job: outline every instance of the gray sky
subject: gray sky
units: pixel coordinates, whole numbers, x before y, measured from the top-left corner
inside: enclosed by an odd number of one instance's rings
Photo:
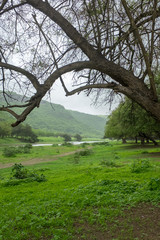
[[[63,105],[66,109],[73,110],[90,114],[97,115],[106,115],[110,114],[117,104],[115,102],[112,106],[110,110],[110,104],[103,104],[95,106],[93,103],[92,95],[87,97],[82,91],[79,95],[75,94],[76,95],[66,97],[65,94],[65,93],[59,81],[56,81],[58,82],[54,84],[51,94],[51,102]]]

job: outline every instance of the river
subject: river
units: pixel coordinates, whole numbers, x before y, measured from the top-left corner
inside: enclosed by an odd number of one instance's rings
[[[102,141],[80,141],[82,142],[78,141],[74,141],[72,142],[68,142],[74,145],[79,145],[85,143],[91,143],[100,142],[104,142]],[[51,146],[54,144],[46,144],[48,143],[44,144],[46,143],[42,144],[44,143],[40,144],[36,143],[37,144],[32,144],[33,147],[40,146]],[[63,144],[56,144],[60,146]]]

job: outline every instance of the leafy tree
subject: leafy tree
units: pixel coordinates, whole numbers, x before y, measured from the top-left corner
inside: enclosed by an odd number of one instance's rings
[[[11,135],[11,128],[10,124],[3,121],[0,121],[0,137],[2,138],[7,137]]]
[[[63,134],[64,141],[67,142],[71,141],[71,136],[67,134]]]
[[[12,129],[12,136],[14,136],[19,137],[29,142],[36,142],[37,140],[37,136],[32,130],[31,126],[27,125],[29,124],[23,125],[21,124],[16,127]]]
[[[71,0],[60,1],[46,0],[26,0],[22,1],[14,0],[2,0],[0,4],[0,29],[1,35],[0,56],[1,78],[3,82],[3,94],[7,102],[7,106],[1,106],[0,110],[9,112],[16,118],[16,122],[11,126],[15,126],[24,121],[29,113],[36,107],[39,107],[41,101],[47,92],[49,92],[55,82],[60,79],[67,96],[80,92],[84,90],[89,94],[95,89],[97,89],[97,97],[105,94],[105,99],[113,99],[113,93],[119,93],[125,95],[137,103],[155,118],[160,121],[160,103],[157,94],[157,88],[159,88],[160,78],[155,78],[158,71],[160,50],[159,45],[160,2],[155,0],[146,1],[140,0],[134,0],[130,1],[122,0]],[[21,114],[15,112],[13,106],[17,110],[18,104],[10,106],[8,96],[5,90],[10,90],[14,87],[23,93],[27,91],[30,93],[34,92],[29,101],[21,105],[24,109]],[[74,89],[70,91],[67,87],[64,73],[70,73],[74,78]]]
[[[122,125],[121,120],[122,115],[121,114],[119,110],[119,108],[118,108],[112,112],[112,113],[108,118],[106,125],[105,133],[105,137],[110,138],[122,139],[123,144],[124,143],[126,142],[126,138],[128,137],[127,129]]]
[[[123,138],[123,139],[130,138],[141,137],[143,141],[144,137],[145,138],[154,142],[154,144],[157,144],[155,140],[154,141],[154,137],[160,137],[160,124],[155,121],[148,113],[137,104],[126,98],[124,102],[121,102],[116,110],[112,112],[113,113],[109,116],[109,120],[107,121],[105,135],[106,137]]]
[[[82,139],[81,135],[77,134],[74,136],[77,141],[81,141]]]

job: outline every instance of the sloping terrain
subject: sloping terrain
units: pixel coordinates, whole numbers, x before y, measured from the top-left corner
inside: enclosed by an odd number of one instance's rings
[[[34,111],[30,114],[25,122],[29,124],[33,129],[39,129],[50,132],[59,133],[67,133],[72,135],[77,134],[79,134],[86,137],[103,137],[106,120],[103,116],[98,116],[82,113],[76,111],[66,110],[62,105],[50,103],[46,101],[42,101],[40,106],[38,109],[34,109]],[[0,112],[0,119],[6,119],[6,115],[8,120],[12,117],[7,114]],[[14,98],[16,98],[20,99],[22,97],[16,94],[15,94]],[[0,99],[2,105],[4,101],[2,98],[1,101]]]

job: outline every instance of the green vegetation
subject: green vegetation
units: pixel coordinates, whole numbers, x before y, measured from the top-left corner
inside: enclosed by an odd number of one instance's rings
[[[30,125],[26,124],[26,125],[21,124],[17,126],[13,128],[12,127],[12,132],[11,134],[12,136],[17,138],[20,137],[21,139],[22,140],[27,142],[31,142],[33,143],[38,141],[37,135],[34,133]]]
[[[73,136],[77,134],[86,137],[97,137],[102,138],[104,134],[104,130],[106,119],[104,116],[97,116],[78,112],[69,110],[67,110],[62,106],[58,104],[52,104],[46,101],[42,101],[39,108],[34,110],[28,117],[25,122],[31,126],[34,130],[37,136],[54,136],[61,135],[65,133]],[[0,121],[8,119],[13,123],[13,118],[7,113],[2,112],[0,117]],[[15,93],[14,92],[13,97],[10,103],[11,104],[17,104],[17,101],[13,100],[14,98],[19,100],[23,97]],[[5,104],[4,99],[0,96],[1,105]],[[17,109],[17,112],[20,113],[21,109]],[[24,101],[28,100],[26,97]],[[44,118],[45,115],[45,120]]]
[[[159,148],[151,145],[145,146],[130,144],[123,145],[118,142],[101,143],[82,146],[58,146],[34,147],[30,149],[30,153],[24,153],[11,158],[6,158],[2,157],[2,148],[0,148],[1,168],[6,162],[15,163],[12,168],[4,168],[0,169],[0,185],[1,189],[0,202],[0,240],[37,240],[44,239],[57,240],[100,239],[96,235],[98,231],[109,240],[136,240],[155,239],[144,236],[144,232],[136,236],[130,220],[130,215],[124,215],[126,210],[129,211],[133,207],[138,209],[140,203],[145,206],[150,203],[156,207],[158,212],[158,205],[160,201],[160,175]],[[122,223],[123,216],[130,223],[128,226],[126,221],[120,231],[116,231]],[[72,155],[62,156],[65,152],[72,152]],[[159,221],[155,224],[160,227]],[[141,222],[140,228],[145,223]],[[61,154],[61,159],[57,156]],[[75,153],[76,148],[79,152]],[[23,161],[23,165],[19,164]],[[140,219],[136,219],[137,223]]]
[[[125,98],[125,100],[121,102],[117,108],[111,114],[108,118],[106,125],[105,133],[105,137],[120,139],[125,143],[127,138],[128,139],[136,139],[136,142],[139,138],[140,139],[142,144],[144,144],[144,140],[151,141],[156,145],[157,143],[155,139],[159,139],[160,137],[160,123],[158,122],[154,119],[143,109],[137,104],[127,98]]]
[[[3,156],[6,157],[14,157],[17,155],[15,154],[22,153],[30,153],[30,151],[32,147],[32,145],[30,144],[25,144],[27,145],[16,147],[5,147],[3,150]]]
[[[30,142],[34,143],[34,142],[38,141],[37,135],[34,133],[30,125],[26,124],[21,124],[13,128],[12,128],[8,118],[6,122],[6,120],[2,118],[0,118],[0,138],[13,137],[18,139],[19,137],[21,141],[26,142]]]

